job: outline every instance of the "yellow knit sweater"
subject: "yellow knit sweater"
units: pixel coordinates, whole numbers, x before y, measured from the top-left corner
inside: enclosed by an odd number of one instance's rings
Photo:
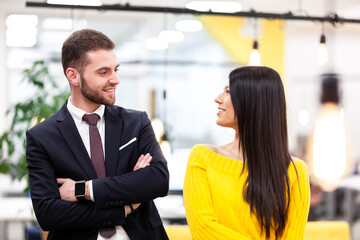
[[[192,150],[189,157],[186,173],[184,187],[184,201],[188,223],[194,240],[231,240],[266,239],[265,232],[261,233],[261,229],[258,221],[255,215],[250,213],[250,209],[242,194],[244,184],[247,177],[247,168],[241,176],[243,162],[225,157],[214,152],[202,145],[196,145]],[[304,162],[300,160],[294,161],[298,176],[292,163],[288,168],[291,190],[291,200],[288,212],[286,227],[281,239],[289,239],[293,240],[304,239],[304,232],[308,216],[310,200],[310,192],[309,179],[307,167]],[[274,231],[272,229],[270,239],[275,239]]]

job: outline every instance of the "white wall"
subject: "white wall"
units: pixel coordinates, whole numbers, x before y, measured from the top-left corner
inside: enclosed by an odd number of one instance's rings
[[[6,49],[5,38],[6,34],[5,33],[6,27],[5,23],[6,19],[5,11],[2,9],[0,9],[0,134],[6,129],[7,123],[5,116],[5,114],[8,104],[8,83],[7,85],[8,80],[7,76],[6,59]]]

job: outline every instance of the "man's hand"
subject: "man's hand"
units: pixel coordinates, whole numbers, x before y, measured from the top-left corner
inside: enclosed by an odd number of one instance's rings
[[[131,209],[129,205],[127,205],[125,206],[126,214],[127,215],[129,215],[131,213]],[[133,209],[136,210],[140,205],[140,203],[136,203],[138,204],[132,204]]]
[[[135,171],[141,168],[143,168],[149,166],[152,159],[152,156],[148,153],[145,155],[141,155],[138,160],[135,166],[134,167],[133,171]],[[131,209],[129,205],[126,205],[125,207],[126,213],[127,215],[131,213]],[[138,204],[132,204],[133,209],[136,210],[140,205],[140,203],[136,203]]]
[[[133,171],[135,171],[141,168],[143,168],[150,165],[151,159],[152,161],[152,157],[148,152],[145,156],[143,155],[140,156],[135,166],[134,167]]]
[[[71,180],[73,179],[65,178],[57,178],[57,183],[61,185],[62,185],[59,189],[60,195],[62,200],[76,202],[78,201],[75,196],[75,181]]]

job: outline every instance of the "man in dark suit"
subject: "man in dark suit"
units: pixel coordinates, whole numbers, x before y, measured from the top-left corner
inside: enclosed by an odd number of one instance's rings
[[[151,124],[145,112],[130,110],[115,106],[115,90],[119,80],[117,75],[118,65],[114,50],[115,45],[106,35],[94,30],[85,29],[72,33],[62,46],[62,61],[64,72],[69,82],[71,90],[71,97],[58,112],[27,132],[27,158],[31,196],[36,216],[43,230],[50,231],[47,239],[81,239],[168,239],[153,199],[166,195],[168,191],[169,177],[166,161],[155,138]]]

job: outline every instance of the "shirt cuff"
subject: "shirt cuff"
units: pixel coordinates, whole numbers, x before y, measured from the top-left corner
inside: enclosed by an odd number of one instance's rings
[[[93,189],[92,180],[89,180],[89,187],[90,197],[91,201],[95,202],[93,193]]]

